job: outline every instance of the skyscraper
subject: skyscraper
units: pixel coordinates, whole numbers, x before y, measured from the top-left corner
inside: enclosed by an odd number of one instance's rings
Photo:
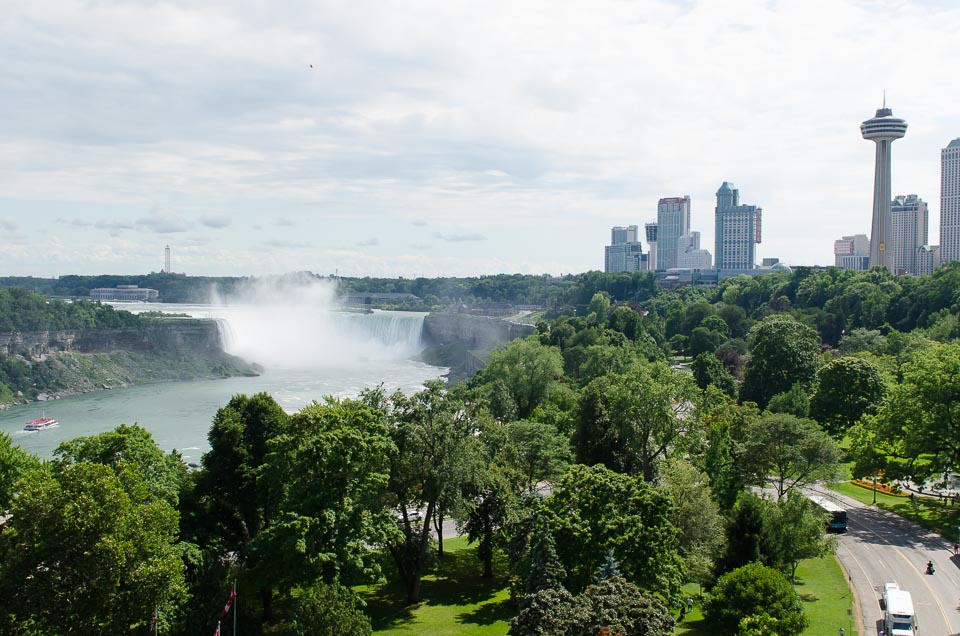
[[[891,142],[904,136],[908,125],[903,119],[894,118],[891,109],[886,108],[885,103],[883,108],[877,110],[874,118],[864,121],[861,125],[861,132],[864,139],[874,141],[876,146],[874,194],[871,235],[870,240],[870,267],[883,266],[893,270],[893,256],[890,243],[891,237]]]
[[[745,270],[754,269],[756,261],[755,244],[761,242],[761,222],[762,208],[751,205],[741,205],[739,201],[739,191],[730,183],[724,181],[717,193],[717,204],[715,210],[715,250],[714,255],[715,267],[718,271],[729,270]]]
[[[605,261],[604,270],[608,273],[641,270],[642,254],[641,244],[638,240],[638,225],[632,225],[625,227],[616,226],[611,229],[611,245],[605,247]]]
[[[680,237],[689,233],[690,225],[691,203],[689,195],[683,197],[661,198],[658,203],[657,238],[657,270],[664,270],[677,267],[677,255],[680,248],[679,241]]]
[[[653,271],[657,269],[658,235],[658,225],[655,223],[645,223],[646,238],[648,243],[648,250],[647,269]]]
[[[164,273],[168,274],[172,272],[171,267],[171,250],[169,245],[166,245],[164,253]]]
[[[960,138],[951,141],[941,152],[941,201],[940,224],[940,262],[946,263],[960,260]]]
[[[919,272],[917,262],[918,251],[920,247],[927,244],[928,232],[928,205],[916,195],[898,195],[891,203],[891,230],[890,237],[893,261],[892,265],[895,273],[904,273],[916,276]]]

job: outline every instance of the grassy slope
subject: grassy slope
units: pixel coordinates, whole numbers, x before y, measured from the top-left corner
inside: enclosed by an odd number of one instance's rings
[[[394,636],[409,635],[439,636],[443,635],[502,636],[506,634],[515,609],[511,606],[505,576],[506,564],[501,562],[495,570],[501,575],[489,581],[479,577],[480,564],[472,547],[468,547],[464,537],[445,541],[446,555],[441,565],[423,581],[423,603],[409,608],[404,607],[402,587],[394,583],[358,588],[368,604],[367,612],[371,617],[375,634]],[[837,633],[840,626],[844,627],[848,635],[854,634],[854,620],[848,611],[853,609],[853,598],[836,560],[832,557],[802,562],[798,570],[798,590],[804,602],[804,608],[811,620],[810,626],[804,633],[808,636]],[[698,604],[675,633],[691,636],[709,636],[712,632],[702,619]],[[698,592],[694,585],[690,590],[691,597]]]

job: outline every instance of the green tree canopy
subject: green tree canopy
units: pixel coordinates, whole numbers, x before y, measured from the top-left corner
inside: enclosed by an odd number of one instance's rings
[[[543,504],[560,559],[567,573],[566,586],[573,591],[581,590],[588,584],[609,551],[613,550],[627,579],[649,592],[671,598],[678,594],[681,580],[682,560],[678,551],[680,534],[672,522],[673,504],[667,493],[655,488],[640,478],[613,472],[602,466],[588,467],[575,464],[558,482],[553,493]]]
[[[155,607],[160,607],[160,630],[168,631],[186,597],[183,562],[177,544],[178,514],[170,503],[154,496],[130,463],[115,467],[85,462],[72,463],[56,462],[24,474],[17,483],[18,495],[9,506],[11,515],[0,533],[0,630],[7,634],[66,633],[92,634],[146,632]]]
[[[113,466],[128,464],[134,467],[154,494],[176,506],[180,490],[187,483],[188,473],[180,455],[176,453],[165,454],[155,442],[150,432],[136,424],[132,426],[121,425],[111,431],[88,437],[80,437],[61,443],[54,453],[60,460],[74,462],[90,462]]]
[[[804,614],[800,598],[785,576],[778,571],[758,563],[751,563],[722,576],[713,589],[705,607],[705,616],[717,635],[724,636],[737,636],[743,619],[758,616],[766,616],[773,620],[766,623],[775,625],[776,636],[799,636],[806,627],[809,621]]]
[[[940,344],[913,354],[913,359],[902,366],[903,382],[893,388],[875,417],[868,417],[861,428],[850,433],[856,440],[853,450],[864,470],[882,467],[890,477],[910,477],[920,480],[960,466],[960,344]],[[873,461],[864,463],[866,457],[872,457]]]
[[[850,357],[841,357],[826,364],[817,373],[817,389],[810,401],[810,416],[819,422],[834,436],[841,436],[865,414],[875,413],[886,393],[886,385],[878,368],[867,360]]]
[[[19,447],[13,444],[12,439],[7,433],[0,432],[0,515],[8,508],[16,491],[14,485],[21,475],[39,466],[39,460]]]
[[[754,484],[761,485],[771,479],[780,499],[792,488],[798,488],[814,480],[832,478],[836,473],[841,453],[835,441],[813,421],[779,413],[769,413],[749,425],[745,432],[741,469],[753,476]]]
[[[493,352],[489,363],[483,371],[483,382],[489,384],[498,381],[502,382],[515,406],[514,412],[517,419],[526,419],[545,397],[551,387],[563,374],[563,360],[557,348],[542,345],[534,335],[528,338],[515,340],[507,346]]]
[[[742,399],[753,401],[764,407],[774,395],[787,391],[796,383],[808,388],[814,380],[819,362],[819,339],[816,331],[785,314],[777,314],[766,318],[752,328],[749,333],[750,357],[745,367],[744,382],[741,392]]]
[[[668,367],[662,363],[636,365],[623,375],[612,374],[593,380],[581,393],[578,425],[574,440],[578,462],[589,465],[601,463],[614,470],[641,474],[650,482],[655,476],[657,462],[664,458],[687,427],[687,417],[697,392],[692,377],[688,374]]]

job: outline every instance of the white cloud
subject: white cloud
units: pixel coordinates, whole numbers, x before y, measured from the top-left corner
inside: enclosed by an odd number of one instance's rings
[[[375,237],[370,238],[358,241],[356,243],[357,246],[365,247],[368,246],[376,246],[380,244],[379,239]]]
[[[136,220],[136,225],[140,228],[155,233],[162,234],[186,232],[192,227],[192,223],[175,213],[166,210],[154,208],[148,215],[141,217]]]
[[[599,267],[610,226],[653,220],[658,197],[691,194],[694,229],[702,231],[702,245],[712,251],[714,192],[724,179],[738,184],[743,201],[764,207],[764,240],[757,253],[797,264],[832,263],[832,241],[842,234],[870,231],[873,147],[859,137],[858,124],[876,109],[884,86],[896,114],[911,123],[907,135],[894,148],[894,194],[916,192],[931,204],[930,243],[937,243],[939,149],[960,133],[955,114],[960,84],[947,81],[960,40],[960,7],[918,0],[700,3],[662,1],[573,3],[496,1],[481,5],[423,0],[411,3],[225,3],[219,0],[154,3],[55,1],[15,4],[0,23],[0,135],[0,217],[14,219],[39,254],[43,236],[60,226],[67,241],[91,233],[81,217],[119,237],[130,229],[185,238],[215,227],[224,265],[243,263],[247,248],[262,241],[273,249],[250,266],[335,269],[336,257],[304,247],[333,248],[357,236],[390,236],[389,244],[343,257],[359,273],[457,270],[567,272]],[[0,258],[3,271],[58,274],[86,267],[86,261]],[[155,268],[155,253],[131,251],[112,262],[119,272]],[[423,228],[471,228],[440,232],[430,256],[402,251],[426,249]],[[169,210],[229,210],[229,218],[216,214],[185,218]],[[267,243],[262,236],[264,226],[297,229]],[[213,271],[222,261],[198,258],[191,271]]]
[[[438,233],[434,233],[434,237],[449,242],[470,242],[483,241],[487,240],[485,236],[479,233],[474,233],[470,232],[466,233]]]
[[[13,232],[17,230],[19,226],[17,222],[11,217],[6,216],[4,217],[0,217],[0,229],[9,232]]]

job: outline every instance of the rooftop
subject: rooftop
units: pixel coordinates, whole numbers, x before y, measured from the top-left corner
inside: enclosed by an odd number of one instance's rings
[[[948,144],[947,148],[955,148],[960,147],[960,138],[957,138],[952,141]]]

